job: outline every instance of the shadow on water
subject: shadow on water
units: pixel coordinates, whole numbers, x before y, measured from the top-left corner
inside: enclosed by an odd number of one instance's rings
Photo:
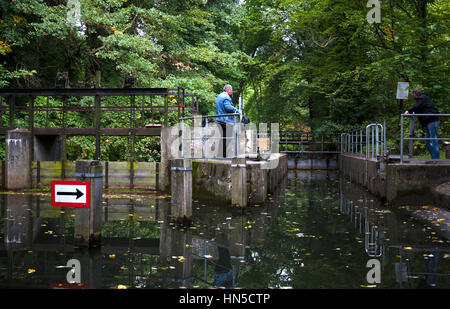
[[[275,288],[450,288],[450,241],[434,229],[435,225],[426,223],[411,216],[400,206],[387,206],[361,188],[343,179],[336,172],[317,172],[291,171],[278,191],[269,196],[267,202],[242,211],[200,200],[193,200],[193,218],[190,226],[183,229],[175,226],[168,220],[170,212],[170,198],[136,194],[104,195],[103,211],[102,246],[89,250],[77,248],[73,245],[74,221],[73,208],[50,207],[50,197],[46,194],[1,194],[0,247],[0,288],[48,288],[69,287],[82,288],[208,288],[212,287]],[[73,258],[79,261],[79,273],[70,272]],[[69,285],[70,280],[82,283]]]

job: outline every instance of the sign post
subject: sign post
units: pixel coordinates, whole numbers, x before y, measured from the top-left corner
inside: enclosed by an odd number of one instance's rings
[[[70,202],[75,204],[80,201],[85,197],[89,197],[89,207],[79,207],[75,208],[74,239],[75,245],[79,246],[88,247],[99,245],[101,241],[102,209],[103,168],[99,160],[80,160],[76,162],[75,171],[75,177],[77,177],[77,183],[86,183],[86,191],[83,191],[83,186],[73,185],[73,187],[62,187],[60,191],[59,199]]]

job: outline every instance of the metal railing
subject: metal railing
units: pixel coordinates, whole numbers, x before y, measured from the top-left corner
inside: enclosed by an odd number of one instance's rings
[[[340,153],[340,139],[339,133],[317,132],[310,132],[288,131],[280,132],[280,138],[279,145],[282,146],[281,153]]]
[[[381,163],[387,155],[385,122],[381,123],[378,122],[367,125],[365,128],[361,128],[347,133],[341,133],[341,153],[349,153],[362,156],[365,155],[365,168],[364,175],[365,183],[369,184],[369,175],[368,170],[369,160],[375,160]],[[384,170],[384,164],[379,164],[380,170]]]
[[[362,199],[361,204],[359,202],[355,203],[341,194],[339,210],[342,214],[346,215],[350,219],[350,223],[354,225],[354,228],[358,228],[360,234],[364,234],[364,247],[366,254],[370,257],[380,257],[384,255],[384,244],[382,240],[382,236],[383,232],[375,222],[371,222],[369,212],[374,209],[374,203],[367,195]]]
[[[179,118],[181,122],[181,157],[193,159],[229,159],[227,151],[227,156],[223,157],[223,152],[219,152],[223,144],[224,139],[232,142],[232,157],[244,157],[252,159],[268,159],[273,150],[272,145],[272,136],[267,132],[258,132],[249,126],[241,123],[242,114],[238,113],[228,113],[230,114],[207,115],[201,115]],[[226,132],[222,132],[222,128],[216,123],[211,124],[213,119],[220,117],[234,117],[235,124],[226,126],[234,128],[231,136],[227,136]],[[185,122],[189,120],[193,120],[193,131]]]
[[[408,161],[415,160],[427,161],[429,159],[413,159],[413,141],[417,140],[430,141],[439,141],[441,140],[450,141],[450,137],[440,137],[434,138],[418,137],[414,137],[413,132],[414,134],[414,119],[417,115],[419,117],[430,116],[445,117],[449,117],[450,114],[416,114],[401,114],[401,121],[400,144],[400,163],[406,161],[404,157],[404,147],[405,141],[409,141],[410,146],[409,149],[409,156]],[[409,136],[404,138],[404,117],[410,117],[409,132]],[[441,159],[430,159],[433,160],[442,160],[446,158]]]
[[[350,153],[360,155],[365,155],[367,159],[375,159],[382,155],[386,155],[386,136],[385,125],[377,122],[368,125],[364,128],[357,129],[347,133],[341,133],[341,153]]]

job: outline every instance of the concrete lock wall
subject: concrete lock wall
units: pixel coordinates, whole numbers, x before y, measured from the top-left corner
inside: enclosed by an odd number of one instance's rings
[[[340,170],[344,176],[348,177],[351,181],[367,187],[370,192],[390,202],[407,195],[416,194],[424,194],[431,193],[442,184],[450,181],[450,163],[430,164],[388,164],[383,172],[378,164],[375,160],[367,160],[367,176],[365,175],[366,161],[364,157],[342,154],[339,159]]]
[[[231,176],[232,174],[230,162],[218,161],[204,161],[194,160],[192,164],[193,171],[192,175],[193,179],[193,197],[206,199],[226,203],[231,202],[231,195],[232,185]],[[267,194],[273,192],[287,172],[287,155],[283,154],[273,154],[274,157],[265,164],[269,164],[273,163],[273,168],[263,167],[264,163],[246,160],[247,184],[248,204],[255,204],[265,202]]]
[[[305,153],[306,154],[300,154],[295,157],[291,156],[287,159],[288,169],[313,170],[334,170],[339,168],[338,163],[338,154]]]

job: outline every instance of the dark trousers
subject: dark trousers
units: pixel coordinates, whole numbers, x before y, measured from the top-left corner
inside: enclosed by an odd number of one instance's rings
[[[222,130],[222,153],[224,158],[226,158],[226,152],[227,138],[226,140],[227,134],[227,124],[222,122],[218,122],[220,121],[216,122],[221,126]]]

